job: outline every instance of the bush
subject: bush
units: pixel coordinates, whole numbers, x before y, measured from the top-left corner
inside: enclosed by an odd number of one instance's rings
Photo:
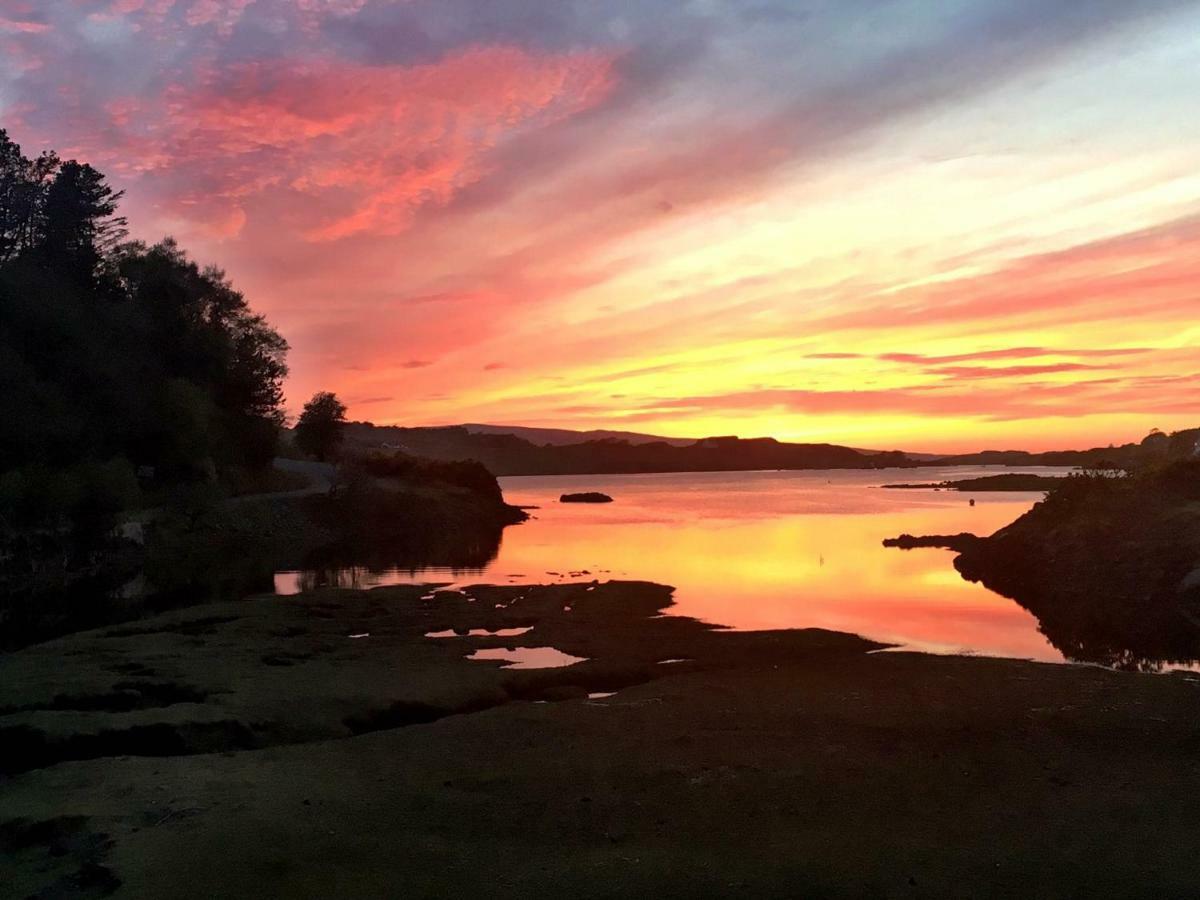
[[[372,477],[420,482],[438,482],[463,488],[473,493],[501,500],[502,493],[495,477],[484,465],[474,460],[452,461],[441,461],[422,458],[398,452],[392,454],[374,453],[365,455],[355,460],[351,467]]]
[[[127,459],[118,457],[106,462],[89,462],[58,469],[37,465],[9,471],[0,475],[0,516],[8,526],[15,528],[59,529],[70,527],[86,531],[102,530],[111,527],[113,517],[120,511],[134,507],[140,502],[141,494],[133,466]]]

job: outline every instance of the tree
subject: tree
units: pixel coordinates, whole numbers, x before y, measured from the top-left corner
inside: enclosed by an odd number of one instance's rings
[[[41,224],[47,184],[61,163],[53,152],[43,152],[35,161],[26,158],[17,144],[10,139],[6,131],[0,128],[0,265],[9,262],[33,247]]]
[[[342,441],[347,409],[332,392],[317,392],[305,406],[295,428],[297,447],[323,462],[332,456]]]
[[[0,474],[30,472],[40,466],[90,490],[106,480],[67,476],[113,460],[126,460],[135,472],[152,472],[160,487],[217,476],[233,478],[271,464],[284,421],[282,390],[288,345],[263,317],[255,313],[219,268],[198,266],[169,238],[153,246],[124,241],[124,221],[117,212],[121,194],[94,168],[47,153],[32,160],[0,129],[0,423]],[[34,482],[21,475],[13,484]]]
[[[126,220],[115,215],[123,191],[113,191],[104,176],[90,165],[69,161],[61,165],[45,192],[39,248],[44,258],[81,284],[90,284],[105,259],[126,236]]]

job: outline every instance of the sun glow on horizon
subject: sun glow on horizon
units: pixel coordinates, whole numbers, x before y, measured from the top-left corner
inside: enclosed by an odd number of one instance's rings
[[[1200,120],[1189,113],[1199,88],[1200,10],[1161,0],[1115,8],[976,0],[814,6],[803,16],[776,0],[681,6],[627,2],[546,10],[535,22],[512,0],[480,7],[462,0],[243,3],[14,0],[0,24],[0,124],[30,152],[47,145],[95,163],[126,191],[130,217],[153,241],[169,230],[202,261],[216,260],[292,343],[291,406],[320,389],[337,391],[356,418],[403,425],[499,422],[548,427],[621,429],[685,437],[726,434],[928,451],[1098,446],[1198,424],[1194,389],[1200,366]]]

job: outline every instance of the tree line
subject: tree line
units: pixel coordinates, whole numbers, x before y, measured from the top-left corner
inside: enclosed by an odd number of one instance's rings
[[[197,265],[170,237],[154,245],[127,240],[126,221],[118,214],[122,196],[96,168],[46,152],[31,159],[0,129],[0,528],[52,524],[144,503],[144,493],[196,482],[228,481],[268,466],[273,457],[285,418],[282,393],[288,344],[216,267]]]

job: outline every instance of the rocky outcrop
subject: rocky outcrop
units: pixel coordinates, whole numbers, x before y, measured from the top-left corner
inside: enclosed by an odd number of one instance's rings
[[[885,489],[921,489],[948,490],[964,492],[1027,492],[1051,490],[1061,482],[1063,478],[1021,473],[1007,473],[970,479],[952,480],[933,483],[904,483],[882,485]]]
[[[956,535],[938,535],[916,536],[908,534],[903,534],[895,538],[891,538],[883,540],[883,546],[909,550],[917,548],[940,548],[949,549],[959,552],[964,552],[973,546],[982,539],[971,533],[961,533]]]
[[[613,502],[613,498],[606,494],[599,492],[580,492],[576,493],[567,493],[560,496],[560,502],[565,503],[608,503]]]
[[[1068,658],[1125,668],[1158,669],[1167,664],[1200,661],[1200,576],[1193,575],[1200,564],[1200,463],[1179,463],[1141,476],[1117,479],[1095,476],[1073,476],[1021,518],[985,539],[964,544],[954,564],[962,575],[1018,602],[1037,616],[1045,636]]]

